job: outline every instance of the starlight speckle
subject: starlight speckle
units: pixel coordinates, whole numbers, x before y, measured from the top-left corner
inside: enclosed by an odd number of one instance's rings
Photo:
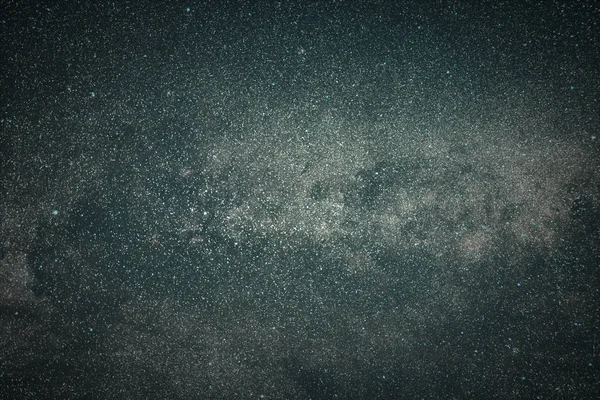
[[[600,343],[597,284],[600,175],[597,104],[600,98],[596,16],[585,2],[572,2],[558,19],[554,2],[515,2],[510,7],[434,1],[427,8],[412,3],[375,2],[359,7],[352,2],[247,2],[203,2],[201,8],[163,3],[141,8],[127,1],[70,8],[60,4],[27,12],[8,2],[1,40],[5,41],[3,108],[0,154],[0,307],[0,398],[44,397],[73,398],[143,398],[209,398],[502,398],[509,392],[518,398],[596,398],[596,343]]]

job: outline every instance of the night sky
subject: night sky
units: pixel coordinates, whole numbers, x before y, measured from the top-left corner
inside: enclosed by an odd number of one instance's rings
[[[600,381],[600,7],[592,1],[189,1],[3,1],[0,19],[0,399],[592,399]]]

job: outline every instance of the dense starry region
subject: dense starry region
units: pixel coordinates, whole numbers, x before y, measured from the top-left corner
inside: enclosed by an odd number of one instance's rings
[[[592,398],[600,382],[600,161],[600,9],[591,2],[415,2],[285,1],[92,2],[8,2],[2,15],[0,183],[0,398],[202,399]]]

